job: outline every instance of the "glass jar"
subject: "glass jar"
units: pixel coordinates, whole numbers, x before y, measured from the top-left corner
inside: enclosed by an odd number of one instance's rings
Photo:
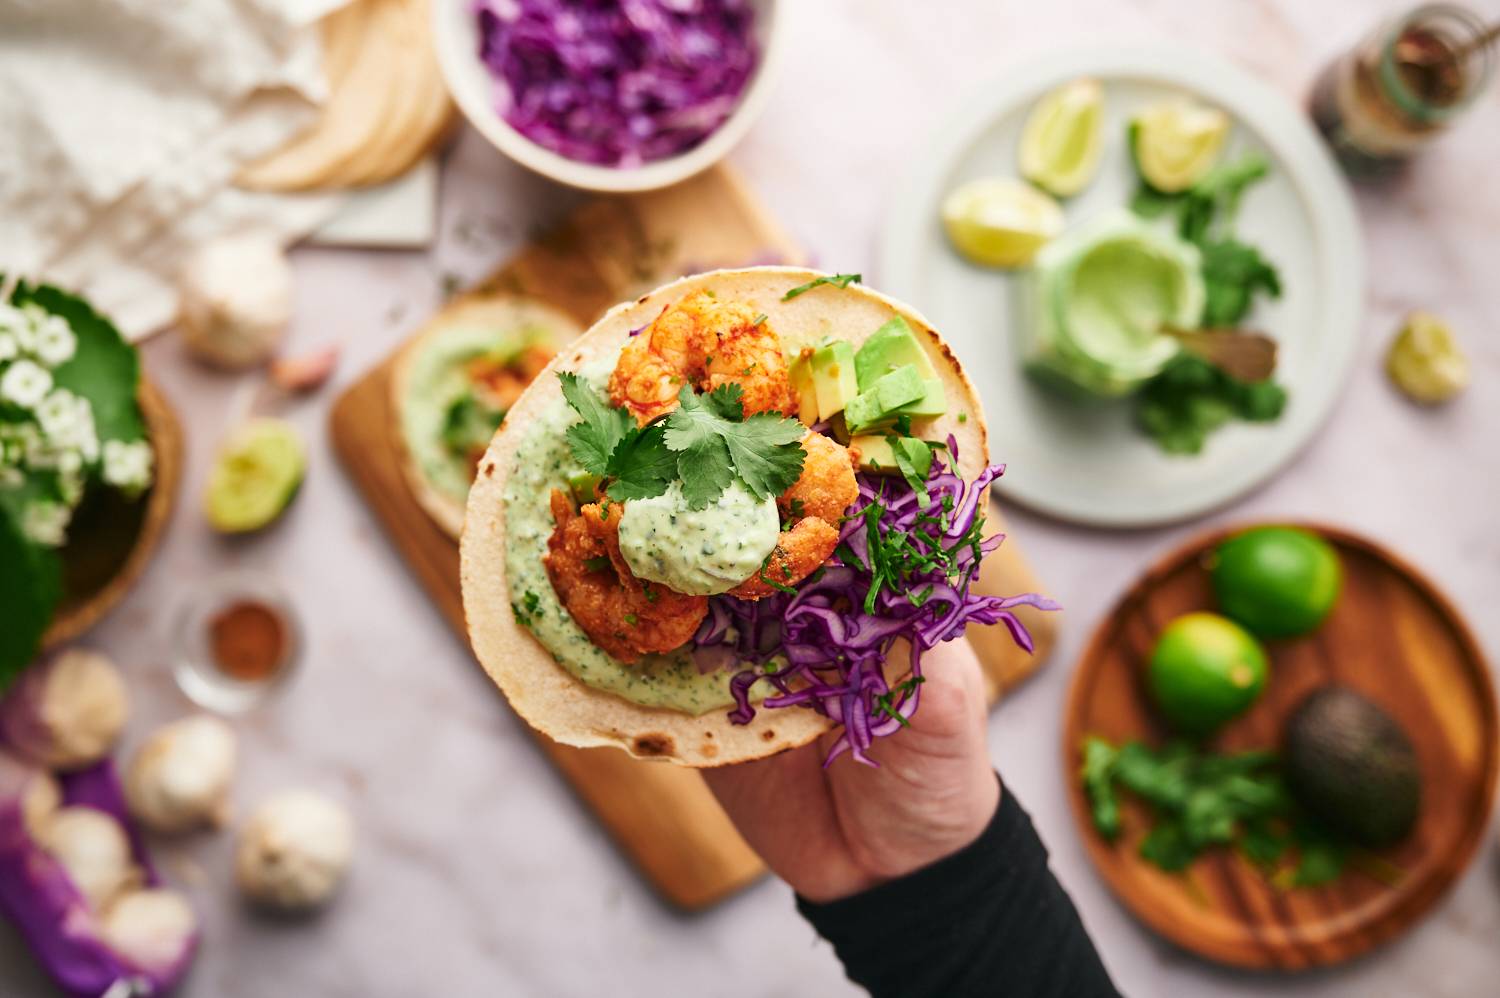
[[[1440,3],[1423,6],[1384,23],[1350,51],[1333,62],[1316,81],[1309,103],[1313,120],[1347,170],[1355,175],[1389,172],[1446,130],[1487,86],[1494,72],[1495,55],[1491,47],[1482,43],[1485,25],[1475,13],[1457,5]]]
[[[221,574],[198,587],[182,610],[176,624],[173,675],[181,691],[199,706],[223,714],[240,714],[256,706],[285,685],[299,663],[303,632],[291,603],[282,587],[272,577],[244,570]],[[239,622],[256,628],[260,635],[227,634],[224,625],[248,614],[250,619]]]

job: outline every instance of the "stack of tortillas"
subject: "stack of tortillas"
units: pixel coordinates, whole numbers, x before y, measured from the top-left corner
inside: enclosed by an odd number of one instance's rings
[[[246,166],[237,177],[238,185],[255,190],[290,191],[370,186],[404,174],[441,139],[455,112],[436,61],[428,22],[428,0],[355,0],[329,15],[323,22],[324,62],[331,93],[318,123],[282,148]]]

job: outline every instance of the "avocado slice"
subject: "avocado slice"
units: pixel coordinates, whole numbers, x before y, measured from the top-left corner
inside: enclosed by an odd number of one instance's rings
[[[933,449],[927,442],[914,438],[889,435],[868,434],[851,437],[850,446],[859,452],[859,465],[862,469],[879,472],[895,472],[899,470],[898,453],[911,463],[918,476],[925,479],[933,460]]]
[[[1421,777],[1414,746],[1399,725],[1379,706],[1353,690],[1339,686],[1324,686],[1306,697],[1288,720],[1284,737],[1285,770],[1289,788],[1304,807],[1323,822],[1368,847],[1380,847],[1399,841],[1412,830],[1420,810]]]
[[[878,378],[849,402],[844,411],[849,431],[853,434],[884,422],[893,422],[901,413],[901,407],[921,400],[927,392],[927,385],[915,365],[908,364]]]
[[[941,380],[935,377],[923,379],[924,391],[921,397],[900,407],[898,414],[922,418],[942,415],[947,409],[946,395]]]
[[[810,364],[812,383],[816,394],[819,419],[825,420],[844,410],[848,403],[860,393],[856,375],[856,362],[854,350],[846,340],[830,340],[815,349]]]
[[[861,346],[855,356],[855,369],[859,388],[865,392],[879,379],[906,365],[913,365],[922,379],[936,379],[936,373],[926,353],[904,318],[897,315],[877,329]]]
[[[817,394],[812,374],[811,363],[814,351],[806,348],[801,354],[792,360],[789,370],[789,377],[792,387],[798,398],[798,416],[805,425],[811,426],[820,421]]]

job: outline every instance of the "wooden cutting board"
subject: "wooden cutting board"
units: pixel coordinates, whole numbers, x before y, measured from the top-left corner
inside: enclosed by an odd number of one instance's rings
[[[803,256],[727,168],[718,167],[667,190],[591,202],[578,209],[561,227],[533,243],[464,298],[500,293],[529,295],[569,312],[586,328],[607,308],[684,273],[756,263],[798,263]],[[667,899],[688,910],[712,904],[757,878],[764,869],[730,823],[695,770],[634,759],[616,749],[579,749],[563,746],[537,734],[538,743],[644,874]],[[352,386],[335,404],[331,417],[332,440],[347,470],[387,529],[392,540],[458,634],[467,642],[461,596],[458,546],[430,521],[409,493],[401,471],[389,400],[390,359]],[[1045,658],[1055,639],[1058,617],[1024,609],[1020,612],[1038,643],[1034,657],[1016,650],[1002,628],[977,628],[970,631],[985,663],[992,698],[1027,675]],[[1009,541],[986,562],[980,589],[1005,594],[1042,590],[1014,542]],[[1004,528],[992,506],[992,523]]]
[[[1430,911],[1465,868],[1486,835],[1500,759],[1500,726],[1489,672],[1479,647],[1458,612],[1434,585],[1397,556],[1374,542],[1337,529],[1306,524],[1334,545],[1343,567],[1344,585],[1330,617],[1310,636],[1266,642],[1272,668],[1264,695],[1246,714],[1230,723],[1209,745],[1219,751],[1277,747],[1286,718],[1310,691],[1333,681],[1351,687],[1377,703],[1399,723],[1415,746],[1422,775],[1422,808],[1417,826],[1406,840],[1376,854],[1401,872],[1394,885],[1374,878],[1352,864],[1339,879],[1323,887],[1279,889],[1237,854],[1224,849],[1207,851],[1182,875],[1166,874],[1137,855],[1150,818],[1141,804],[1127,803],[1125,830],[1117,844],[1107,843],[1093,828],[1088,802],[1076,778],[1069,780],[1074,816],[1092,862],[1125,906],[1164,937],[1210,960],[1258,969],[1293,970],[1345,961],[1389,941]],[[1074,674],[1065,721],[1065,772],[1077,774],[1081,739],[1091,733],[1117,743],[1139,738],[1158,745],[1170,735],[1152,710],[1141,677],[1157,636],[1170,619],[1188,611],[1217,609],[1204,559],[1221,540],[1242,527],[1203,534],[1160,560],[1130,589],[1095,633]]]

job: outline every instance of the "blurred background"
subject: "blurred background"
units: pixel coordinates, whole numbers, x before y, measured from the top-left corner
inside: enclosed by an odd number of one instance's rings
[[[444,306],[600,195],[547,177],[509,155],[437,92],[428,124],[413,110],[404,177],[378,194],[286,193],[306,163],[260,168],[267,194],[199,213],[141,193],[172,174],[146,154],[150,143],[226,133],[237,71],[291,83],[197,175],[219,183],[307,128],[327,100],[314,21],[338,2],[185,4],[177,42],[148,68],[130,64],[138,39],[70,45],[90,5],[0,1],[0,121],[14,149],[0,156],[0,258],[6,270],[82,294],[139,344],[142,371],[174,410],[182,435],[179,492],[148,567],[80,643],[108,654],[124,671],[131,707],[118,750],[126,760],[157,726],[195,711],[178,678],[189,603],[233,571],[272,580],[301,634],[296,666],[274,696],[230,717],[238,742],[233,826],[274,790],[306,786],[348,807],[356,838],[349,878],[326,908],[288,919],[247,906],[233,888],[234,834],[150,837],[162,878],[186,893],[201,923],[201,944],[181,993],[225,996],[575,994],[839,995],[856,993],[828,948],[796,914],[789,889],[767,877],[690,912],[662,898],[507,707],[412,567],[410,541],[393,542],[368,493],[389,487],[351,479],[329,433],[332,407]],[[1474,995],[1491,992],[1500,963],[1500,868],[1483,779],[1477,852],[1390,938],[1338,967],[1249,970],[1220,966],[1156,935],[1115,898],[1085,851],[1089,828],[1070,810],[1075,761],[1063,748],[1066,691],[1095,628],[1148,565],[1207,528],[1281,518],[1329,523],[1389,546],[1447,596],[1485,654],[1500,648],[1500,541],[1492,527],[1500,472],[1500,357],[1493,334],[1500,298],[1493,273],[1500,219],[1500,99],[1491,85],[1406,164],[1337,187],[1356,209],[1358,245],[1321,247],[1318,266],[1345,255],[1356,271],[1281,274],[1289,296],[1352,287],[1348,356],[1287,375],[1300,390],[1326,393],[1328,410],[1265,476],[1162,523],[1082,525],[999,497],[1011,536],[1064,613],[1048,660],[1002,698],[989,723],[994,764],[1032,815],[1118,986],[1133,995]],[[1302,120],[1318,76],[1409,3],[1269,0],[899,4],[828,0],[775,6],[774,68],[738,138],[685,168],[694,173],[721,155],[775,243],[739,259],[681,260],[680,248],[647,239],[598,267],[634,258],[643,272],[618,278],[616,292],[656,283],[673,267],[779,261],[795,246],[819,269],[856,274],[928,311],[967,361],[968,338],[1003,337],[1007,319],[955,330],[972,307],[920,298],[940,278],[882,273],[923,164],[945,154],[944,126],[1024,71],[1040,86],[1051,54],[1171,47],[1250,76],[1282,102],[1250,130],[1280,154],[1284,118]],[[260,219],[289,250],[291,305],[276,356],[301,360],[314,371],[212,368],[180,332],[181,273],[206,243]],[[288,422],[306,447],[306,480],[274,524],[239,537],[213,527],[204,500],[221,447],[251,412]],[[1386,351],[1411,312],[1440,315],[1467,355],[1467,389],[1444,406],[1414,405],[1386,375]],[[50,995],[54,987],[16,930],[0,927],[0,993]],[[131,75],[143,81],[140,100],[109,103],[110,131],[81,132],[91,88]],[[428,11],[416,11],[402,46],[427,46]],[[220,265],[253,284],[262,263],[234,256]],[[1494,0],[1469,0],[1479,22],[1500,21]],[[192,97],[169,100],[178,71]],[[599,187],[561,166],[564,181]]]

